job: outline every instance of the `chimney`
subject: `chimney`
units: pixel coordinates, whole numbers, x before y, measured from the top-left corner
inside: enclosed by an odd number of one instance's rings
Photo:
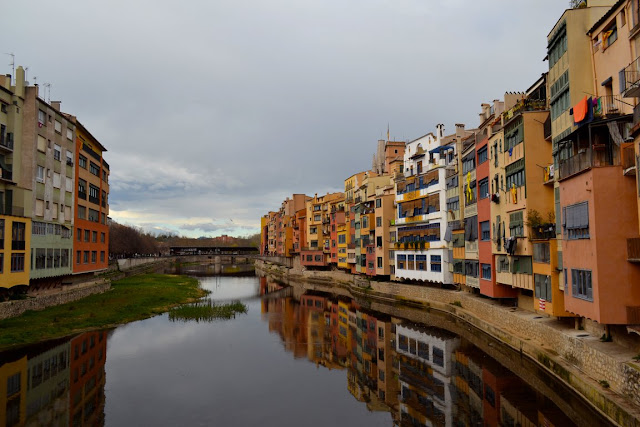
[[[444,124],[437,124],[436,126],[437,130],[436,134],[436,138],[439,142],[444,136]]]
[[[16,72],[15,95],[19,97],[24,97],[25,93],[25,72],[22,66],[19,66],[16,70]]]
[[[60,113],[61,101],[51,101],[50,103],[52,107],[53,108]]]
[[[458,141],[462,141],[462,137],[463,139],[465,135],[465,125],[463,124],[455,124],[456,128],[456,137]]]

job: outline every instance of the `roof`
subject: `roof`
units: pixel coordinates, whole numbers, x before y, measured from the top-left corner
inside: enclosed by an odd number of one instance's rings
[[[601,18],[597,21],[596,22],[586,34],[590,35],[601,25],[608,19],[612,16],[617,9],[627,1],[625,0],[618,0]]]

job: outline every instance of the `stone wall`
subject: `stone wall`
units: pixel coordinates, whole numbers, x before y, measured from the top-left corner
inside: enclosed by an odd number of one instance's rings
[[[100,280],[93,283],[64,290],[58,293],[34,297],[29,299],[4,302],[0,303],[0,319],[4,319],[18,316],[28,310],[38,311],[50,307],[78,300],[93,294],[102,293],[110,289],[111,286],[109,281]]]
[[[154,257],[147,257],[143,258],[133,258],[119,259],[117,260],[118,264],[118,270],[122,271],[141,266],[147,264],[166,260],[166,258]]]

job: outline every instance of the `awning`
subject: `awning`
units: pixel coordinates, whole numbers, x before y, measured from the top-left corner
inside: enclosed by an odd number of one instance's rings
[[[455,148],[451,145],[446,145],[448,146],[440,146],[435,148],[431,150],[429,150],[429,153],[440,152],[450,150],[450,149],[452,150]]]

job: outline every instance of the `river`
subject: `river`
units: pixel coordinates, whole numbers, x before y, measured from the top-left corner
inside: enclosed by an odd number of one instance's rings
[[[365,300],[298,287],[286,287],[262,277],[200,277],[202,287],[210,290],[213,301],[241,300],[249,311],[229,320],[201,321],[171,321],[167,314],[121,326],[0,353],[0,425],[211,426],[431,425],[602,425],[606,421],[561,383],[535,367],[531,361],[443,315],[407,307],[385,306]]]

